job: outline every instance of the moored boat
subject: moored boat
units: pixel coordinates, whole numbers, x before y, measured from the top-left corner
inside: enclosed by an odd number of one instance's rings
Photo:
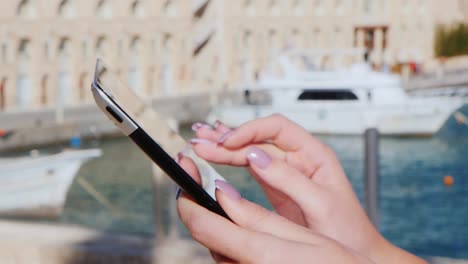
[[[350,67],[330,70],[299,70],[286,55],[279,58],[280,74],[263,73],[257,82],[247,87],[245,102],[241,104],[221,104],[214,107],[208,118],[208,123],[218,119],[233,127],[255,118],[268,116],[274,113],[280,113],[298,123],[311,132],[321,134],[343,134],[354,135],[361,134],[368,128],[372,127],[376,128],[384,135],[418,136],[423,135],[432,135],[439,131],[449,117],[464,104],[464,99],[460,97],[447,96],[429,97],[411,97],[403,89],[399,76],[388,73],[374,71],[366,64],[355,64]],[[252,99],[251,95],[260,91],[272,100],[262,100]]]
[[[0,159],[0,215],[9,216],[34,217],[53,217],[57,216],[62,212],[65,202],[67,193],[71,185],[76,174],[84,162],[102,155],[101,149],[89,149],[85,150],[66,150],[58,154],[22,157],[16,158],[4,158]]]

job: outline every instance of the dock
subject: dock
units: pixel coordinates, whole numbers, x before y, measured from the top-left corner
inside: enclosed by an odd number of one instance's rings
[[[105,233],[82,227],[10,221],[2,220],[0,224],[0,263],[62,264],[81,263],[123,263],[137,263],[148,264],[152,263],[177,264],[191,263],[196,264],[212,263],[209,252],[204,248],[191,240],[175,239],[158,242],[150,238],[145,238]]]
[[[72,137],[89,138],[97,138],[113,136],[120,136],[122,135],[94,103],[93,103],[83,105],[66,107],[60,112],[54,108],[35,110],[35,109],[10,112],[3,112],[0,115],[0,129],[13,132],[11,136],[5,139],[0,139],[0,151],[6,151],[14,149],[28,149],[60,143],[67,143]],[[156,110],[168,119],[176,120],[180,124],[186,124],[204,120],[208,114],[210,110],[214,100],[221,100],[227,98],[235,98],[239,97],[239,93],[229,92],[214,94],[205,92],[183,95],[162,97],[151,100],[151,103]]]
[[[97,264],[106,263],[120,264],[118,263],[149,264],[202,264],[213,263],[208,250],[190,239],[170,239],[160,242],[150,238],[105,233],[82,227],[23,222],[0,220],[0,263],[68,264],[89,263]],[[429,257],[425,259],[431,264],[468,264],[468,260],[460,260],[438,257]]]

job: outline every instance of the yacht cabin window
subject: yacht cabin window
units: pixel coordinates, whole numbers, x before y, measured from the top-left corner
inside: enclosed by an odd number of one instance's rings
[[[316,89],[310,89],[306,90],[302,90],[304,91],[299,95],[298,100],[300,101],[313,100],[332,101],[354,100],[358,100],[358,98],[352,91],[344,89],[328,89],[324,90]]]

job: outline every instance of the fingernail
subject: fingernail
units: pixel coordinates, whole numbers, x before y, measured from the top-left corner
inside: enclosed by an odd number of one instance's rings
[[[247,156],[248,160],[254,164],[262,169],[264,169],[268,167],[271,163],[272,162],[272,158],[265,152],[259,148],[257,147],[249,147],[248,151],[247,152]]]
[[[178,188],[176,194],[176,200],[178,200],[182,192],[182,189],[180,188]]]
[[[176,162],[179,163],[180,163],[180,162],[183,157],[183,156],[182,152],[178,152],[176,158]]]
[[[203,144],[214,143],[211,141],[206,139],[194,138],[192,139],[191,140],[190,138],[189,143],[194,144]]]
[[[207,128],[212,130],[213,128],[213,127],[207,124],[198,122],[196,123],[194,123],[191,128],[192,128],[193,131],[196,131],[202,128]]]
[[[217,189],[218,189],[225,194],[230,198],[234,200],[240,200],[242,197],[238,191],[231,185],[225,181],[217,179],[216,181],[215,179],[215,185]]]
[[[222,135],[217,141],[217,143],[221,144],[225,142],[234,132],[234,130],[230,130],[232,131],[229,131]]]

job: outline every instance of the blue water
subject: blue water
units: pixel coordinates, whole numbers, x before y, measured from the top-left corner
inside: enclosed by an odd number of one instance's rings
[[[380,230],[390,241],[419,255],[443,256],[468,259],[468,127],[456,124],[452,117],[438,134],[431,138],[382,138],[380,142],[381,186],[380,192],[381,218]],[[121,233],[129,233],[149,236],[154,234],[154,222],[156,218],[165,218],[166,225],[169,207],[165,207],[164,216],[153,215],[153,192],[150,164],[144,155],[126,138],[100,141],[97,145],[105,151],[103,157],[88,163],[82,167],[78,175],[92,184],[118,211],[117,213],[95,199],[75,180],[68,195],[66,206],[63,214],[56,222],[88,226],[97,229]],[[363,197],[363,142],[361,137],[344,137],[328,136],[320,138],[336,151],[360,199]],[[239,189],[244,197],[268,207],[268,203],[259,188],[243,169],[218,167],[222,174]],[[165,205],[169,199],[174,199],[175,193],[166,190],[159,193]],[[446,174],[454,177],[455,183],[452,187],[446,187],[443,183],[443,178]],[[187,128],[184,132],[188,138],[191,133]],[[464,107],[463,112],[468,113],[468,109]]]

